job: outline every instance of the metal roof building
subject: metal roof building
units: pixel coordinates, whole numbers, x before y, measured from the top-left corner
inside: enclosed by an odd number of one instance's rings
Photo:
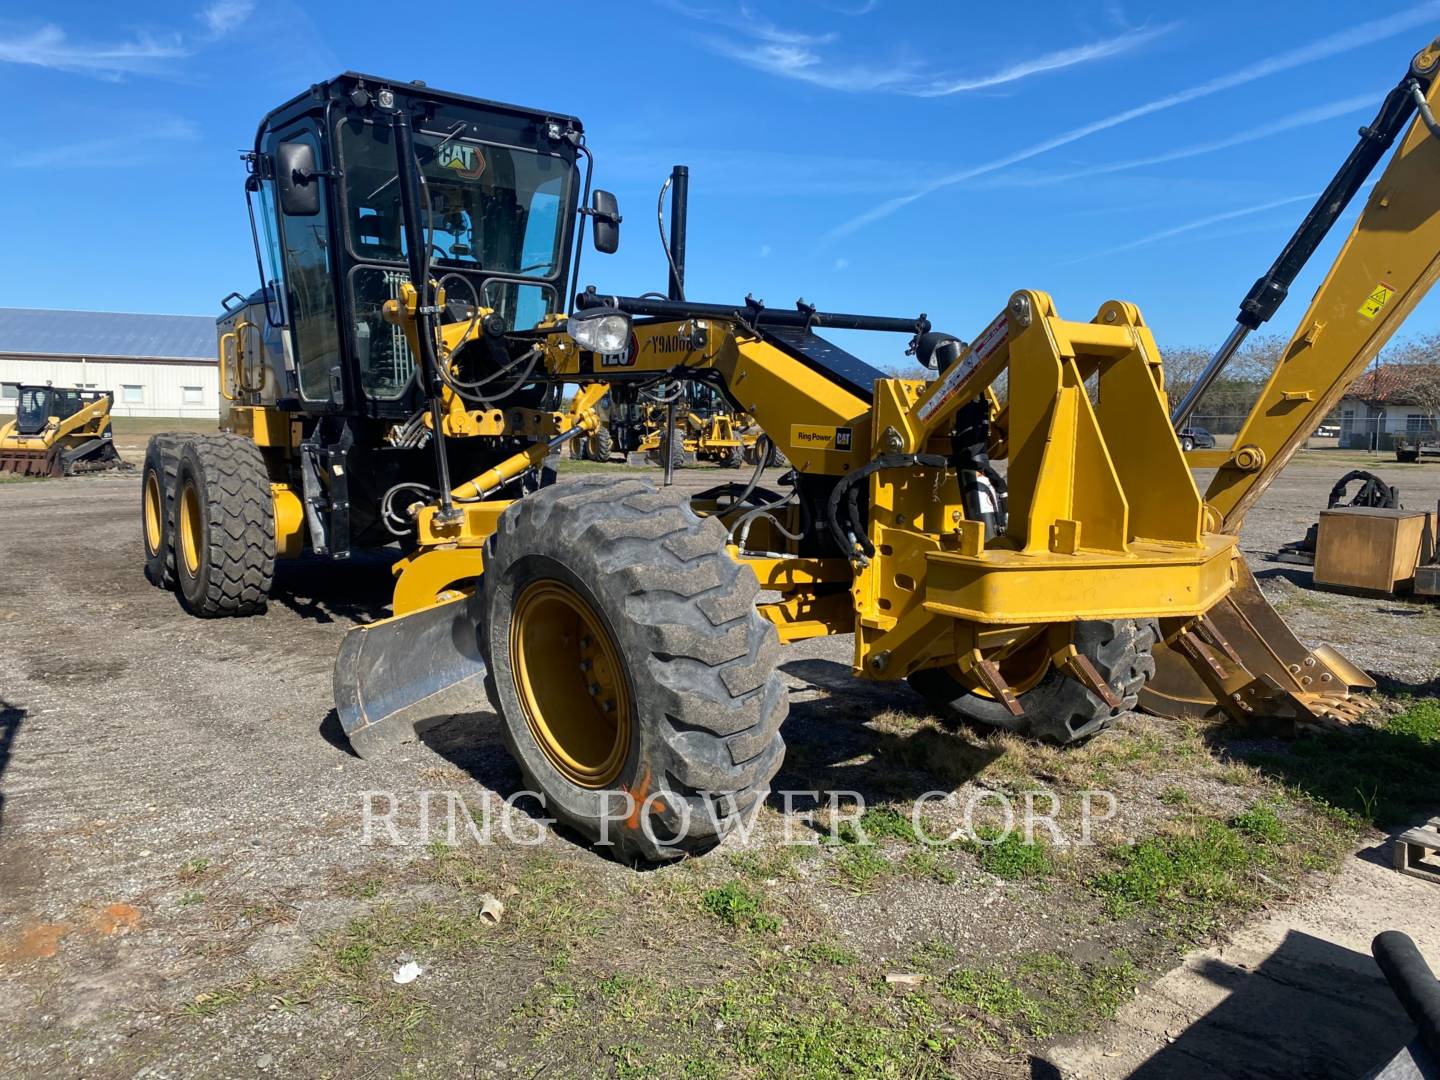
[[[17,384],[44,383],[109,390],[115,393],[115,415],[193,417],[218,415],[218,399],[215,319],[208,316],[162,315],[0,307],[0,411],[7,411]]]

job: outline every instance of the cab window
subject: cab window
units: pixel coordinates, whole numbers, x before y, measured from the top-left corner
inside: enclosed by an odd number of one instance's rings
[[[340,364],[340,347],[335,297],[331,274],[333,253],[329,231],[328,184],[320,186],[320,213],[311,216],[281,214],[281,230],[287,313],[294,341],[296,369],[302,398],[324,402],[339,394],[339,388],[332,386],[331,372]],[[272,148],[281,141],[309,143],[315,150],[317,162],[325,160],[314,131],[304,130],[272,136]]]

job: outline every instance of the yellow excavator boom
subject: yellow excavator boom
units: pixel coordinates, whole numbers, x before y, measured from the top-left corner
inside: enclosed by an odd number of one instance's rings
[[[1440,133],[1433,111],[1440,89],[1440,39],[1416,53],[1404,78],[1386,97],[1375,120],[1360,131],[1360,141],[1265,276],[1260,278],[1242,303],[1236,327],[1172,415],[1179,429],[1248,333],[1265,323],[1283,300],[1291,282],[1386,152],[1398,143],[1348,237],[1310,303],[1230,449],[1189,451],[1191,466],[1217,469],[1203,496],[1210,526],[1237,535],[1248,511],[1412,311],[1440,275]],[[1202,715],[1219,705],[1237,717],[1353,715],[1361,706],[1347,691],[1374,686],[1368,676],[1327,646],[1311,650],[1300,643],[1264,598],[1243,559],[1235,559],[1233,592],[1197,625],[1167,624],[1164,645],[1156,649],[1157,673],[1140,697],[1146,709],[1165,715]]]

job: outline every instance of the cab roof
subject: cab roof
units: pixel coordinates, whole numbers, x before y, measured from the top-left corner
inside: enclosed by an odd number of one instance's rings
[[[576,131],[584,131],[581,121],[572,115],[510,104],[437,89],[418,81],[397,80],[351,71],[345,71],[323,82],[319,82],[267,113],[259,125],[257,143],[267,129],[306,113],[327,101],[342,98],[360,84],[373,93],[385,88],[411,98],[486,110],[520,120],[536,122],[556,122]]]

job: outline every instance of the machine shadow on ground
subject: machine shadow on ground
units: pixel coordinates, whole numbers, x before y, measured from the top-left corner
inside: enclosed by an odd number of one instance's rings
[[[1189,1080],[1242,1073],[1248,1076],[1362,1077],[1393,1056],[1413,1038],[1416,1031],[1372,958],[1298,931],[1289,931],[1276,951],[1259,967],[1249,971],[1210,957],[1199,960],[1199,973],[1226,997],[1130,1074],[1131,1080]],[[1031,1077],[1050,1079],[1061,1075],[1051,1063],[1037,1057],[1032,1060]]]
[[[9,763],[16,734],[27,713],[24,709],[14,706],[0,698],[0,780],[2,780]],[[0,790],[0,836],[4,831],[4,815],[5,797],[4,792]]]
[[[806,813],[828,804],[829,792],[855,793],[868,805],[894,801],[910,801],[928,792],[957,789],[977,776],[1002,753],[968,738],[963,730],[939,731],[929,727],[899,734],[873,727],[873,718],[890,710],[914,710],[919,699],[903,686],[862,684],[853,679],[847,666],[827,660],[805,659],[784,663],[781,668],[792,680],[792,702],[782,731],[786,741],[786,760],[771,782],[772,793],[766,805],[779,813]],[[525,788],[524,777],[504,746],[498,717],[487,707],[416,725],[416,738],[430,750],[488,790],[506,798]],[[349,749],[333,710],[321,726],[321,735],[335,745]],[[821,693],[809,697],[796,680]]]
[[[1434,778],[1440,774],[1440,743],[1394,728],[1352,724],[1332,729],[1307,730],[1294,738],[1256,738],[1253,732],[1229,725],[1208,730],[1206,740],[1216,756],[1249,766],[1299,792],[1382,830],[1413,824],[1413,819],[1440,810],[1440,791]]]
[[[904,683],[869,683],[855,678],[848,665],[824,659],[800,659],[782,663],[781,671],[791,678],[791,710],[782,730],[788,747],[785,762],[771,784],[775,791],[855,792],[869,804],[891,801],[911,801],[928,792],[960,788],[984,771],[1002,752],[971,739],[963,728],[943,732],[929,726],[899,733],[875,726],[874,719],[888,712],[910,713],[931,711]],[[772,794],[771,806],[783,811],[782,798]],[[794,799],[791,806],[804,810],[804,802]]]
[[[318,623],[367,623],[389,616],[394,584],[391,566],[399,556],[398,548],[371,551],[356,551],[349,559],[337,560],[314,556],[277,562],[275,583],[269,602],[285,607],[304,619]]]

